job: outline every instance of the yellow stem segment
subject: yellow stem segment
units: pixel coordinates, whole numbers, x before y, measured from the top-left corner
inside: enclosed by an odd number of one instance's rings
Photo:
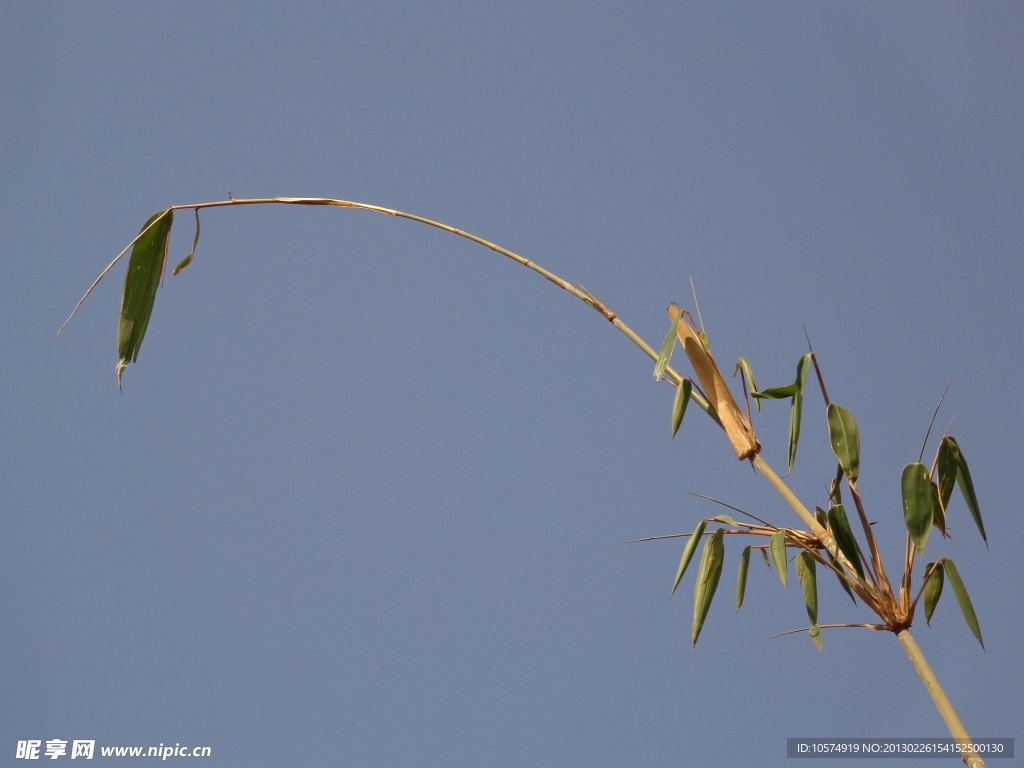
[[[953,737],[964,747],[972,743],[969,735],[923,654],[908,630],[905,629],[897,633],[899,639]],[[981,757],[965,754],[962,761],[970,768],[987,768]]]

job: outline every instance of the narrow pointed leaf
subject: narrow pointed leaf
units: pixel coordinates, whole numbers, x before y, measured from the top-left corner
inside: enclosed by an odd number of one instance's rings
[[[818,599],[816,577],[816,562],[808,552],[804,551],[798,554],[795,560],[796,568],[803,590],[806,609],[811,623],[816,625],[818,616]]]
[[[191,249],[187,256],[179,262],[172,272],[172,276],[177,275],[191,263],[198,243],[200,232],[199,210],[198,207],[195,211],[196,224],[194,238]]]
[[[813,626],[809,628],[809,635],[819,651],[823,653],[823,643],[820,632],[820,628],[816,623]]]
[[[771,557],[783,586],[788,589],[787,583],[788,577],[788,566],[786,550],[785,532],[780,530],[770,537],[769,548]]]
[[[929,625],[942,593],[944,582],[944,572],[943,561],[941,560],[937,563],[929,563],[925,568],[924,572],[926,581],[924,585],[923,596],[926,620]]]
[[[751,365],[748,359],[744,357],[740,357],[737,366],[737,371],[742,370],[744,376],[745,376],[749,392],[756,397],[757,385]],[[762,408],[760,401],[755,399],[756,406],[760,413]]]
[[[792,472],[795,462],[800,434],[802,414],[803,395],[808,371],[811,364],[811,355],[807,354],[801,357],[797,367],[796,379],[793,385],[794,393],[791,406],[788,451],[788,471]]]
[[[702,520],[698,524],[694,532],[690,537],[684,548],[679,564],[677,572],[672,589],[672,595],[675,592],[692,558],[698,544],[704,533],[706,522]]]
[[[828,520],[827,513],[819,507],[815,507],[815,517],[819,524],[824,528],[828,528]]]
[[[719,515],[712,518],[714,521],[722,523],[733,526],[737,526],[737,522],[731,517],[727,515]]]
[[[746,546],[742,552],[740,560],[737,580],[736,603],[736,611],[740,609],[744,600],[751,550],[751,546]]]
[[[980,628],[972,603],[956,567],[952,560],[946,558],[943,562],[945,571],[965,619],[972,632],[984,649],[984,645]]]
[[[907,464],[902,474],[902,495],[906,527],[918,551],[923,553],[933,522],[933,508],[932,485],[927,467],[920,463]]]
[[[858,575],[863,579],[864,575],[863,567],[854,535],[850,527],[843,505],[837,504],[830,508],[828,515],[829,525],[837,545],[842,553],[855,569]]]
[[[941,505],[944,511],[948,508],[956,482],[959,460],[959,450],[955,440],[946,436],[940,444],[936,461],[937,469],[937,481]]]
[[[947,538],[951,538],[946,531],[945,516],[940,496],[939,487],[935,481],[931,481],[932,497],[932,514],[934,526],[939,529],[942,535]]]
[[[843,471],[849,479],[855,482],[859,475],[859,432],[854,418],[850,412],[834,403],[829,403],[827,411],[831,445]]]
[[[157,290],[164,274],[170,233],[173,220],[173,210],[168,209],[154,214],[144,225],[142,234],[133,247],[124,283],[118,332],[118,355],[117,375],[119,387],[123,370],[136,360],[150,320]]]
[[[677,388],[673,403],[671,423],[672,431],[671,433],[673,440],[680,427],[686,411],[687,406],[690,400],[692,391],[692,382],[688,379],[684,379]]]
[[[678,326],[683,313],[679,313],[671,322],[670,328],[663,341],[662,347],[654,369],[654,376],[656,380],[660,380],[664,374],[671,360],[677,340]]]
[[[796,389],[795,385],[792,384],[780,387],[769,388],[762,391],[752,392],[752,396],[758,399],[767,399],[771,400],[786,399],[794,396]]]
[[[771,567],[768,553],[765,548],[759,548],[758,550],[762,557],[766,565],[770,569]]]
[[[968,465],[962,452],[953,437],[947,436],[944,441],[948,440],[956,446],[957,460],[957,481],[967,505],[983,539],[987,546],[987,539],[976,494]]]
[[[724,561],[724,529],[719,528],[711,538],[705,543],[695,587],[694,596],[694,611],[692,631],[692,646],[695,647],[702,629],[722,573]]]

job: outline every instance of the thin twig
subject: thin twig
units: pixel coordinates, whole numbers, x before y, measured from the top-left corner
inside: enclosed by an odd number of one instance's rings
[[[867,628],[880,631],[888,630],[887,625],[877,624],[831,624],[829,625],[818,625],[818,629],[833,628]],[[807,628],[797,629],[775,635],[767,639],[772,639],[791,634],[808,631],[813,627]]]
[[[138,235],[128,244],[98,276],[78,302],[72,312],[62,325],[55,335],[55,339],[59,338],[61,333],[75,315],[81,306],[101,280],[129,249],[153,226],[163,218],[157,215],[152,222],[142,229]]]
[[[778,527],[746,511],[734,506],[709,496],[690,492],[686,492],[690,495],[708,500],[726,507],[752,518],[774,530],[778,530]]]
[[[807,341],[813,364],[815,369],[819,384],[826,406],[830,404],[830,400],[826,389],[822,374],[807,331],[806,326],[803,326],[803,328]]]
[[[951,379],[944,390],[939,400],[929,424],[921,449],[919,456],[918,462],[919,464],[922,460],[929,436],[944,399],[952,383],[953,379]]]

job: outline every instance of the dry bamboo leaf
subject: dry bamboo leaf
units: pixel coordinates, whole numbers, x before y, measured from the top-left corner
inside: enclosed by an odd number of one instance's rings
[[[698,377],[711,405],[718,415],[722,425],[739,459],[749,459],[762,449],[745,414],[741,411],[716,363],[697,333],[684,316],[678,323],[678,337]],[[674,323],[681,313],[675,303],[667,307],[670,318]]]

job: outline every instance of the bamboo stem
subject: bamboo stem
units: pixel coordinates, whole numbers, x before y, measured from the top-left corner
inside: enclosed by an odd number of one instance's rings
[[[964,726],[923,654],[908,630],[908,628],[896,633],[898,637],[952,735],[962,746],[970,745],[972,742]],[[964,754],[963,761],[970,768],[987,768],[981,757]]]

